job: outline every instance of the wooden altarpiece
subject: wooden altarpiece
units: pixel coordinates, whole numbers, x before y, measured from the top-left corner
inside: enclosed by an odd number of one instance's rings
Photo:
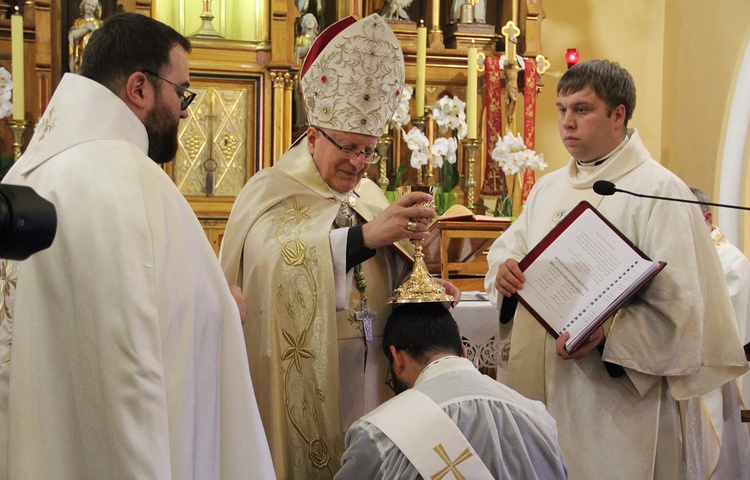
[[[217,251],[233,201],[242,185],[259,169],[273,165],[304,127],[294,113],[300,98],[295,92],[300,65],[295,61],[294,42],[301,14],[294,0],[263,1],[262,20],[268,27],[268,38],[255,42],[215,38],[191,37],[193,51],[190,57],[191,86],[199,95],[190,107],[190,116],[180,125],[180,148],[177,159],[166,168],[193,207]],[[421,0],[411,3],[408,12],[411,19],[423,18],[428,26],[426,105],[431,105],[444,95],[466,97],[466,45],[473,40],[488,57],[499,55],[503,47],[500,26],[511,17],[511,2],[507,0],[487,0],[487,23],[474,31],[471,25],[457,25],[448,18],[451,0]],[[26,118],[28,125],[23,141],[27,142],[53,91],[67,69],[67,28],[77,13],[79,0],[26,0],[24,4],[24,37]],[[520,29],[518,52],[525,56],[540,54],[541,22],[541,0],[517,0]],[[382,9],[384,0],[339,0],[326,2],[319,21],[322,27],[348,15],[362,17]],[[407,83],[414,86],[416,73],[416,20],[390,22],[404,50]],[[395,133],[385,167],[373,166],[368,172],[369,177],[385,186],[385,180],[393,182],[394,172],[401,163],[408,160],[408,150]],[[119,11],[136,12],[152,17],[158,10],[158,0],[101,0],[103,17]],[[10,21],[0,17],[0,65],[11,71]],[[479,187],[484,177],[487,150],[480,147],[472,180]],[[471,205],[478,198],[464,199],[465,171],[463,150],[459,149],[459,170],[463,178],[457,188],[462,204]],[[479,77],[479,102],[479,132],[485,132],[486,109],[483,84],[484,79]],[[13,139],[9,128],[0,125],[0,155],[8,155]],[[17,0],[6,0],[4,6],[8,8]]]

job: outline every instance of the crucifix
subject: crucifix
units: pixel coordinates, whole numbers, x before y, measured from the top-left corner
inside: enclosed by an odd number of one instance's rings
[[[373,332],[372,327],[373,323],[376,319],[376,315],[369,311],[366,298],[362,300],[362,305],[361,310],[355,313],[355,319],[362,323],[363,331],[365,338],[368,342],[373,340]]]
[[[516,58],[516,48],[520,31],[512,20],[507,22],[501,31],[505,38],[505,59],[504,70],[506,83],[505,87],[506,107],[507,116],[506,117],[506,131],[510,131],[513,125],[514,119],[514,113],[518,92],[517,80],[518,74],[518,68]]]

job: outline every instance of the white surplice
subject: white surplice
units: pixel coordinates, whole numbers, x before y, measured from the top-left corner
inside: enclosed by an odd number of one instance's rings
[[[270,454],[259,416],[247,364],[238,309],[215,256],[194,213],[168,175],[146,155],[149,141],[144,126],[123,102],[105,87],[84,77],[67,74],[58,87],[26,151],[3,181],[30,186],[55,205],[58,219],[57,235],[51,247],[20,263],[12,316],[12,345],[0,379],[10,379],[0,391],[8,392],[8,403],[2,414],[0,436],[8,466],[0,472],[0,478],[75,479],[131,478],[136,479],[223,479],[274,478]]]
[[[540,402],[530,400],[478,371],[468,359],[455,357],[444,357],[427,366],[416,380],[414,388],[425,394],[442,408],[445,413],[459,428],[494,478],[551,480],[567,478],[565,463],[558,442],[555,422]],[[349,429],[346,440],[347,449],[342,458],[342,468],[336,476],[336,480],[373,479],[395,479],[406,480],[420,478],[417,470],[391,439],[368,420],[373,415],[386,415],[389,409],[399,406],[396,397],[356,422]],[[423,438],[424,449],[434,448],[434,435]],[[402,427],[408,430],[411,426],[407,421]],[[457,471],[461,472],[461,464],[456,462]],[[444,478],[455,478],[449,475]]]
[[[740,338],[743,344],[750,342],[750,327],[748,323],[750,319],[750,262],[744,253],[725,238],[715,226],[711,234],[722,266],[730,297],[736,317]],[[750,373],[746,373],[737,379],[745,405],[750,409]]]
[[[513,324],[507,383],[522,394],[544,402],[558,424],[561,445],[572,479],[602,478],[615,479],[679,478],[688,474],[677,401],[698,396],[720,386],[747,370],[724,280],[715,251],[697,206],[635,197],[622,193],[602,198],[590,189],[596,180],[614,181],[618,188],[646,194],[693,199],[683,181],[653,160],[634,129],[628,130],[628,138],[604,164],[579,166],[572,158],[567,167],[543,176],[534,187],[520,216],[492,246],[488,256],[489,270],[484,284],[491,300],[498,300],[494,282],[500,264],[510,257],[519,260],[580,200],[588,200],[631,241],[654,260],[667,261],[667,265],[650,284],[605,323],[606,341],[603,356],[594,350],[581,359],[565,361],[555,354],[555,340],[519,305]],[[603,360],[624,367],[627,374],[613,379],[605,369]]]

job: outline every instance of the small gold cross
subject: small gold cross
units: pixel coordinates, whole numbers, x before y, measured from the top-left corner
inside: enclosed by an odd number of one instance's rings
[[[451,460],[445,448],[442,444],[439,444],[433,449],[447,465],[447,466],[431,476],[431,480],[442,480],[448,473],[452,473],[457,480],[466,480],[466,477],[458,470],[457,466],[472,456],[473,454],[467,447],[455,460]]]

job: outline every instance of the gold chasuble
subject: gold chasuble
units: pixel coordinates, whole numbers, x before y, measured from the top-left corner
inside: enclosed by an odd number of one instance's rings
[[[279,478],[314,479],[331,478],[338,469],[343,447],[343,433],[352,422],[391,396],[384,384],[387,366],[381,348],[382,330],[392,308],[386,302],[398,280],[404,278],[408,265],[390,249],[379,249],[376,256],[362,264],[367,284],[366,292],[369,308],[376,316],[373,326],[373,340],[365,341],[362,323],[354,317],[360,306],[361,296],[353,280],[348,310],[336,313],[333,263],[329,236],[340,205],[320,175],[308,150],[304,136],[271,168],[265,169],[253,176],[237,198],[226,231],[220,255],[222,266],[229,283],[240,285],[247,298],[248,312],[245,333],[249,362],[261,415],[271,449],[276,472]],[[366,223],[389,205],[378,186],[364,178],[353,192],[356,199],[354,209]]]

